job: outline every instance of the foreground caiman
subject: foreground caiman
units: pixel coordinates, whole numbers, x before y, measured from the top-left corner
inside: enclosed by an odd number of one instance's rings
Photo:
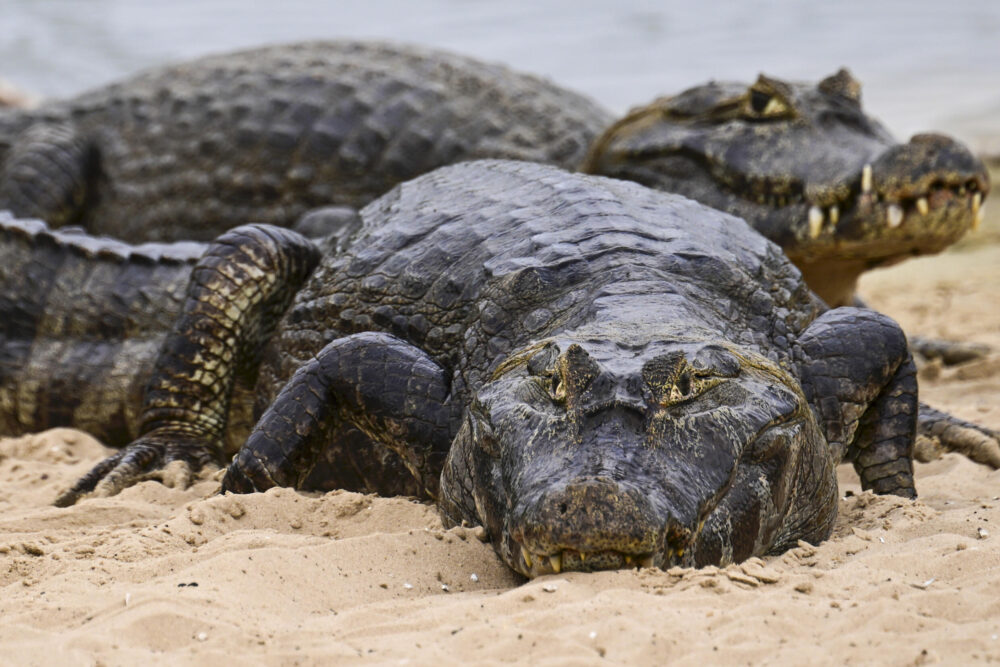
[[[71,224],[129,241],[209,240],[229,228],[252,220],[290,227],[312,208],[335,205],[359,208],[399,183],[443,165],[476,158],[522,159],[639,181],[654,188],[680,193],[739,216],[786,250],[813,289],[831,305],[850,304],[857,278],[864,270],[945,248],[978,222],[989,185],[986,169],[963,146],[940,135],[919,135],[902,145],[861,109],[860,86],[844,69],[814,85],[790,83],[762,75],[754,84],[710,83],[637,109],[619,121],[591,100],[538,78],[454,54],[417,47],[345,41],[284,45],[210,57],[150,71],[123,82],[29,111],[0,111],[0,205],[19,216],[43,218],[52,226]]]
[[[911,456],[917,413],[915,369],[900,327],[883,315],[856,307],[827,310],[779,249],[735,218],[687,199],[618,180],[572,174],[546,165],[488,160],[447,167],[402,185],[364,209],[360,231],[329,241],[321,259],[313,245],[290,230],[252,224],[229,232],[213,244],[195,269],[184,312],[164,347],[144,405],[143,433],[136,442],[99,465],[60,501],[63,505],[90,491],[112,492],[150,475],[180,475],[220,461],[233,380],[256,376],[261,419],[225,475],[222,488],[243,493],[276,485],[376,489],[383,493],[414,493],[437,500],[445,523],[482,525],[504,563],[528,577],[555,571],[727,563],[827,538],[837,511],[836,463],[852,460],[866,489],[914,498]],[[318,264],[278,324],[277,315],[318,259]]]

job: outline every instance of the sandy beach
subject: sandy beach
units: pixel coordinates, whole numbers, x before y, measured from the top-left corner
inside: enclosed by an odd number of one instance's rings
[[[232,664],[485,664],[517,662],[541,665],[620,664],[959,664],[1000,661],[1000,474],[955,454],[917,465],[918,501],[862,493],[852,469],[842,465],[840,515],[833,539],[817,547],[804,544],[783,555],[723,568],[628,571],[547,576],[524,584],[468,529],[443,530],[433,507],[404,498],[384,498],[341,492],[318,496],[282,489],[246,496],[218,496],[218,481],[205,480],[184,491],[145,482],[113,498],[88,500],[65,510],[50,506],[54,497],[110,451],[81,432],[62,429],[0,442],[0,663],[31,665]],[[866,276],[861,292],[871,305],[897,318],[909,333],[987,343],[1000,351],[1000,207],[994,206],[982,230],[943,255],[914,261]],[[962,417],[1000,429],[1000,352],[952,369],[932,364],[921,370],[921,398]]]

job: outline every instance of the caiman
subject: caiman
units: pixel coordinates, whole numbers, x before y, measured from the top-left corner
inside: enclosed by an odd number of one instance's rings
[[[237,227],[211,245],[195,269],[182,314],[164,346],[147,393],[139,439],[99,465],[59,501],[65,505],[90,492],[107,493],[152,475],[181,475],[221,460],[233,381],[254,376],[260,420],[224,475],[223,490],[245,492],[281,485],[308,488],[346,487],[435,498],[446,525],[481,525],[502,560],[522,575],[624,567],[723,564],[784,550],[803,540],[815,543],[830,535],[837,509],[836,463],[851,460],[865,489],[914,498],[911,456],[917,418],[916,371],[901,329],[885,315],[859,308],[826,309],[780,250],[737,218],[686,199],[631,183],[522,162],[482,161],[446,167],[401,185],[360,211],[361,229],[325,241],[324,253],[293,231],[262,225]]]
[[[132,79],[29,111],[0,111],[0,206],[22,217],[37,217],[56,227],[69,224],[131,242],[211,239],[227,229],[252,220],[290,227],[311,209],[335,205],[360,208],[396,184],[443,165],[482,157],[536,161],[640,182],[651,187],[682,194],[741,217],[785,249],[813,289],[832,306],[850,304],[859,273],[918,254],[938,252],[977,224],[989,186],[986,169],[963,145],[940,135],[923,134],[902,145],[862,110],[859,84],[844,69],[814,85],[788,82],[762,75],[754,84],[710,83],[652,103],[618,121],[593,101],[539,78],[451,53],[410,46],[344,41],[291,44],[209,57],[140,74]],[[324,229],[322,215],[301,229]]]

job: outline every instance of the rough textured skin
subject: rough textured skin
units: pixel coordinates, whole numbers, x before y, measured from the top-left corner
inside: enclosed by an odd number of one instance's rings
[[[741,217],[785,249],[813,289],[832,306],[850,304],[859,273],[913,255],[940,251],[972,227],[989,186],[985,168],[961,145],[940,135],[921,135],[901,145],[860,108],[860,85],[844,70],[812,86],[762,76],[755,84],[709,83],[640,108],[618,122],[591,101],[538,78],[452,54],[417,47],[358,42],[310,42],[215,56],[156,70],[82,96],[25,112],[0,113],[0,207],[56,225],[76,224],[132,242],[185,239],[208,240],[234,226],[254,221],[290,226],[311,208],[332,205],[362,206],[403,181],[449,163],[487,157],[529,160],[632,180],[685,195]],[[864,164],[872,165],[871,189],[863,191]]]
[[[148,383],[159,357],[173,353],[163,345],[171,331],[185,331],[184,311],[186,299],[211,306],[214,302],[197,291],[197,282],[219,257],[232,264],[231,249],[261,243],[260,238],[244,234],[223,236],[212,245],[190,242],[131,246],[113,239],[93,237],[78,231],[51,231],[41,221],[15,219],[0,211],[0,365],[0,433],[19,434],[66,425],[88,431],[108,446],[123,446],[133,441],[157,417],[148,407],[156,388]],[[234,453],[244,442],[252,424],[251,407],[256,375],[238,370],[233,383],[233,398],[221,437],[225,452]],[[269,267],[272,279],[286,286],[279,296],[287,300],[316,263],[314,246],[297,240],[291,247],[293,253],[281,267]],[[204,352],[200,360],[206,371],[211,370],[213,360]],[[227,292],[225,311],[237,306],[233,294]],[[214,314],[216,326],[225,326],[226,314]],[[226,364],[231,366],[233,353],[219,351]],[[184,399],[196,401],[204,397],[188,394]],[[285,246],[284,232],[273,231]],[[240,364],[256,366],[256,359]],[[177,399],[172,392],[166,403]]]
[[[332,203],[360,207],[397,184],[445,164],[482,157],[503,157],[573,166],[581,162],[592,140],[612,121],[594,102],[543,80],[469,58],[430,49],[347,41],[298,43],[214,56],[155,70],[67,101],[49,103],[33,111],[0,113],[0,209],[9,208],[17,215],[44,219],[52,225],[81,224],[92,232],[132,241],[209,240],[231,227],[253,221],[289,226],[310,209]]]
[[[72,426],[87,430],[111,446],[125,445],[136,437],[143,385],[149,379],[156,353],[181,310],[191,270],[206,246],[192,242],[167,245],[128,246],[122,242],[75,233],[50,231],[41,221],[15,219],[0,211],[0,430],[6,434],[17,434],[43,427]]]
[[[739,220],[681,198],[620,181],[573,175],[551,167],[513,162],[481,162],[449,167],[404,184],[362,211],[364,226],[338,253],[328,249],[271,337],[266,321],[286,298],[279,282],[233,281],[244,261],[207,263],[184,316],[154,376],[156,423],[138,441],[95,469],[61,500],[68,503],[89,492],[113,492],[177,460],[195,469],[220,455],[218,420],[223,418],[233,373],[205,373],[204,355],[235,339],[240,350],[265,345],[256,393],[264,415],[226,474],[224,489],[246,491],[276,485],[332,485],[424,494],[438,500],[446,523],[481,523],[504,561],[523,574],[654,565],[729,563],[828,536],[837,505],[834,466],[844,457],[854,462],[865,489],[914,497],[910,457],[917,415],[915,374],[903,334],[891,320],[871,311],[849,308],[826,311],[781,252]],[[275,304],[274,309],[236,309],[227,327],[212,312],[243,303],[248,292]],[[243,238],[275,233],[252,225],[233,232]],[[271,243],[276,265],[284,265],[285,250]],[[298,255],[291,237],[288,258]]]

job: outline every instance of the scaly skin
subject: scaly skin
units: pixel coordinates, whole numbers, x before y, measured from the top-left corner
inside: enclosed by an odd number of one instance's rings
[[[579,164],[592,140],[612,119],[593,102],[541,79],[457,55],[429,49],[346,41],[300,43],[214,56],[151,71],[117,84],[33,110],[0,114],[0,209],[7,207],[20,216],[41,218],[53,225],[81,224],[94,234],[107,234],[129,241],[209,240],[230,228],[253,220],[287,227],[312,208],[333,204],[361,207],[396,184],[448,163],[483,157],[504,157],[568,165]]]
[[[867,269],[942,249],[973,227],[989,185],[984,167],[961,144],[937,135],[923,135],[901,145],[860,108],[860,85],[844,70],[814,85],[794,84],[763,76],[755,84],[710,83],[652,103],[612,124],[613,117],[590,100],[537,78],[453,54],[413,47],[357,42],[310,42],[215,56],[152,71],[115,85],[31,111],[0,114],[0,207],[59,226],[70,223],[129,241],[207,240],[248,220],[290,226],[311,208],[332,205],[362,206],[400,182],[449,163],[485,157],[531,160],[627,179],[687,196],[741,217],[785,249],[813,289],[832,306],[851,303],[857,276]],[[865,190],[865,164],[871,165],[870,189]]]
[[[364,227],[337,252],[327,248],[317,269],[298,293],[272,336],[270,319],[292,298],[279,280],[249,277],[247,258],[261,255],[252,239],[265,238],[273,271],[296,264],[302,244],[267,227],[251,226],[232,231],[198,268],[184,314],[158,362],[139,440],[98,467],[60,500],[63,505],[90,493],[112,493],[167,466],[197,468],[220,458],[219,429],[235,374],[205,360],[234,345],[233,361],[262,359],[256,395],[264,415],[227,472],[223,489],[246,492],[278,485],[363,488],[419,493],[438,500],[446,524],[483,524],[501,559],[527,577],[555,571],[724,563],[781,551],[801,540],[816,542],[830,535],[837,507],[835,464],[845,458],[855,463],[865,489],[914,497],[910,457],[917,415],[915,371],[901,330],[884,315],[852,308],[826,311],[779,249],[732,216],[630,183],[580,175],[534,164],[490,161],[448,167],[403,185],[361,211]],[[248,293],[273,308],[244,308]]]

